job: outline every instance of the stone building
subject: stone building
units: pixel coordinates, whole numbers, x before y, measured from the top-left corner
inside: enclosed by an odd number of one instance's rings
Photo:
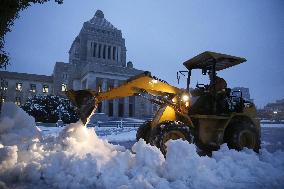
[[[272,103],[268,103],[268,104],[264,106],[264,110],[266,111],[277,112],[284,112],[284,99],[280,100],[276,100],[276,102]]]
[[[6,79],[8,82],[8,92],[15,94],[17,93],[15,84],[10,84],[11,82],[18,83],[23,82],[22,89],[23,100],[22,98],[20,103],[24,102],[29,95],[29,91],[33,83],[35,83],[37,88],[48,85],[48,93],[58,95],[63,95],[66,88],[75,90],[86,89],[91,89],[99,91],[105,91],[117,86],[130,77],[142,73],[143,71],[134,68],[132,62],[126,62],[126,53],[125,40],[122,36],[122,32],[105,19],[103,12],[98,9],[91,20],[85,22],[80,32],[73,42],[69,51],[69,63],[60,62],[56,62],[54,68],[52,76],[43,76],[31,74],[26,74],[10,72],[0,72],[2,78]],[[128,97],[126,98],[106,101],[100,104],[97,111],[100,113],[104,113],[110,117],[136,117],[140,118],[151,117],[153,113],[153,105],[140,97]],[[6,101],[15,101],[15,97],[6,96]],[[31,94],[36,94],[36,92]]]
[[[242,93],[242,97],[246,100],[252,102],[255,100],[251,99],[249,88],[243,87],[235,87],[231,89],[233,90],[231,91],[240,91]],[[240,93],[236,93],[233,95],[237,95],[240,96]]]

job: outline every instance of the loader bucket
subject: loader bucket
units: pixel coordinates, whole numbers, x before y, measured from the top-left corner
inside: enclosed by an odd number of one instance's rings
[[[71,101],[77,108],[77,112],[80,117],[80,118],[84,125],[85,124],[89,121],[90,116],[96,111],[97,107],[97,102],[96,98],[94,94],[87,90],[80,90],[76,91],[72,90],[68,90],[66,93],[67,96]]]

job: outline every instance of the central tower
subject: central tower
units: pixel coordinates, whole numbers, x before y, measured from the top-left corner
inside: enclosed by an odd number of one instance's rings
[[[89,63],[104,64],[125,67],[126,65],[126,53],[125,40],[122,36],[122,32],[113,26],[109,21],[104,18],[104,14],[101,10],[97,10],[93,18],[90,20],[84,23],[82,28],[78,36],[74,40],[69,52],[69,62],[76,64],[80,62],[80,67],[84,66]]]

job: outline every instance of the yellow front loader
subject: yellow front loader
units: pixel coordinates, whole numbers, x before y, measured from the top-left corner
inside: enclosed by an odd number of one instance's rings
[[[160,106],[152,121],[147,121],[137,130],[137,141],[141,138],[147,142],[158,147],[165,155],[166,151],[166,142],[169,140],[182,139],[196,144],[198,148],[205,152],[210,152],[218,149],[221,144],[227,143],[230,148],[240,150],[245,147],[253,149],[258,152],[260,145],[260,128],[259,123],[256,118],[256,113],[254,104],[250,102],[246,102],[243,98],[232,95],[227,91],[221,92],[215,90],[214,76],[217,71],[242,63],[245,59],[213,52],[205,52],[183,63],[188,68],[187,89],[181,89],[173,86],[155,77],[151,76],[150,72],[145,72],[129,79],[119,86],[110,90],[101,92],[86,90],[75,91],[71,90],[67,91],[67,95],[71,101],[75,104],[79,111],[80,118],[85,125],[88,122],[91,115],[96,111],[98,104],[105,100],[109,100],[131,96],[141,96]],[[209,69],[213,75],[213,81],[210,87],[203,85],[198,87],[190,93],[189,89],[191,69],[201,69],[203,74],[206,74]],[[191,102],[195,98],[199,98],[195,103]],[[222,105],[226,103],[227,107]]]

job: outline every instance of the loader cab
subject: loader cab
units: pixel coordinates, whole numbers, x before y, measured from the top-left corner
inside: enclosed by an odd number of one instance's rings
[[[217,76],[217,72],[237,65],[242,63],[247,60],[244,58],[212,52],[206,51],[190,59],[183,63],[187,70],[185,71],[179,71],[177,74],[177,79],[179,80],[181,75],[187,76],[187,90],[191,89],[190,88],[191,74],[192,70],[201,70],[202,75],[208,75],[210,79],[210,84],[197,84],[195,88],[190,91],[193,100],[195,99],[190,110],[191,114],[227,114],[231,112],[239,112],[243,111],[244,103],[242,95],[237,96],[234,91],[233,93],[224,83],[224,87],[220,87],[220,82],[222,79]]]

